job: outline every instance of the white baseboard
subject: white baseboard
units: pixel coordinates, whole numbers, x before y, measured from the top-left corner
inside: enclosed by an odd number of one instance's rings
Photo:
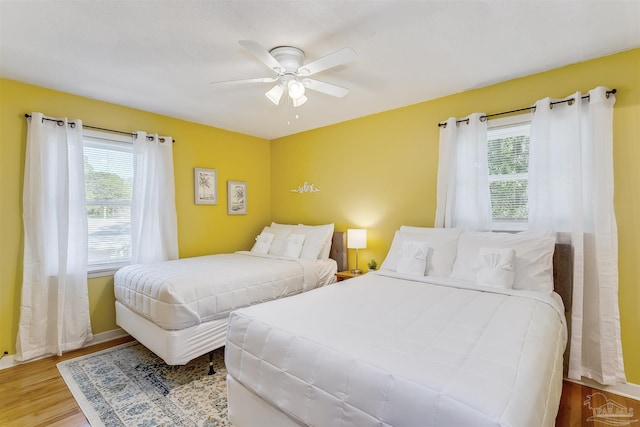
[[[97,334],[94,335],[92,340],[82,347],[85,347],[98,344],[119,338],[125,337],[130,335],[122,329],[118,328],[113,330]]]
[[[633,399],[640,401],[640,385],[631,383],[624,383],[618,384],[611,386],[605,386],[598,383],[592,380],[585,378],[581,380],[574,380],[565,378],[566,381],[568,381],[597,389]]]
[[[123,329],[119,328],[113,330],[97,334],[94,335],[92,340],[86,343],[83,348],[119,338],[124,337],[128,335]],[[51,355],[47,355],[30,360],[27,362],[17,362],[15,359],[15,355],[9,355],[0,359],[0,370],[8,368],[41,359],[52,356]]]

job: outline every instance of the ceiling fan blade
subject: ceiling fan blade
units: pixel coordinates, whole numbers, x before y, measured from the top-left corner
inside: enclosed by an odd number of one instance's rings
[[[277,73],[280,73],[284,68],[271,54],[258,43],[254,41],[250,40],[242,40],[238,42],[253,54],[257,58],[271,69]]]
[[[303,79],[302,82],[305,87],[311,90],[327,94],[332,96],[339,97],[343,97],[349,93],[349,89],[343,87],[328,83],[312,79]]]
[[[352,61],[358,57],[357,53],[350,47],[346,47],[311,62],[300,67],[298,71],[298,75],[303,76],[309,76],[317,73],[343,64]]]
[[[225,86],[238,84],[253,83],[271,83],[276,81],[279,79],[276,77],[273,78],[268,77],[264,78],[258,78],[250,79],[234,80],[226,81],[212,82],[209,84],[219,86]]]

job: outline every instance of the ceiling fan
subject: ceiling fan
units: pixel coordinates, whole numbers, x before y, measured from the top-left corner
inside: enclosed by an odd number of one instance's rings
[[[277,106],[280,102],[285,90],[295,107],[303,105],[308,99],[305,95],[305,89],[308,89],[337,97],[343,97],[349,92],[347,88],[309,78],[308,77],[325,70],[344,64],[357,58],[356,52],[351,48],[343,48],[304,65],[304,53],[301,49],[290,46],[281,46],[275,47],[268,51],[255,41],[243,40],[238,42],[275,73],[274,77],[269,77],[219,82],[213,82],[214,85],[225,85],[251,83],[277,83],[264,95]]]

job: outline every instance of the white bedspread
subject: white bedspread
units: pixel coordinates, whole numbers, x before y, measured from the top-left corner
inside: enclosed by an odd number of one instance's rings
[[[116,299],[129,308],[167,330],[178,330],[215,319],[225,318],[234,309],[299,293],[319,286],[319,274],[326,270],[327,261],[282,258],[243,251],[231,254],[222,254],[180,259],[163,263],[130,265],[121,269],[115,274],[114,284]]]
[[[553,297],[519,291],[493,293],[467,289],[460,282],[453,287],[411,281],[374,274],[367,275],[290,298],[234,311],[230,316],[225,353],[225,360],[229,375],[266,401],[302,424],[317,426],[536,426],[554,426],[562,385],[562,357],[567,339],[562,304]]]

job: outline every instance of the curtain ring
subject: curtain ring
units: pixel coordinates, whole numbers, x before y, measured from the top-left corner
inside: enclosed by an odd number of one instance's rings
[[[441,122],[440,127],[441,127],[445,129],[447,128],[448,123],[446,122],[442,123]]]
[[[575,99],[571,98],[573,99],[569,99],[567,102],[569,106],[573,105],[575,101]]]
[[[550,103],[549,107],[552,111],[553,108],[553,105],[555,104],[551,103]]]
[[[468,117],[466,120],[464,120],[467,126],[468,124],[469,126],[470,121]]]
[[[480,119],[480,122],[484,122],[487,121],[487,116],[482,116],[478,119]]]
[[[58,126],[62,126],[64,125],[64,121],[61,120],[57,120],[56,122]]]
[[[72,128],[75,128],[76,126],[75,122],[69,122],[69,126]]]
[[[154,139],[154,136],[152,136],[148,135],[147,138],[148,141],[154,141],[155,137]]]

